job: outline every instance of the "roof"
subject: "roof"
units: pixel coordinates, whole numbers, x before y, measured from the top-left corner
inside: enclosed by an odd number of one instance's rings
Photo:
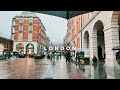
[[[21,14],[17,14],[16,17],[37,17],[35,13],[27,11],[23,11]]]

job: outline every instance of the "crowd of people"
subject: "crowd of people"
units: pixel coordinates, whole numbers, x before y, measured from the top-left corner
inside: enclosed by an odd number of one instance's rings
[[[69,63],[73,61],[75,58],[75,60],[77,64],[80,60],[80,53],[77,51],[75,55],[75,51],[72,55],[70,51],[66,51],[66,56],[65,54],[66,60],[66,62],[70,62]]]
[[[66,59],[66,63],[71,63],[73,61],[77,62],[75,63],[80,63],[80,52],[77,51],[76,53],[74,52],[69,51],[71,50],[67,50],[67,51],[63,53],[61,52],[49,52],[47,55],[47,59],[54,60],[61,60],[62,54]],[[14,53],[12,53],[12,55],[10,51],[6,51],[4,54],[4,55],[6,59],[10,59],[10,57],[16,56],[16,57],[18,56]],[[94,64],[95,63],[97,62],[97,58],[94,56],[92,60]],[[30,58],[30,55],[29,56]],[[120,56],[120,55],[119,54],[119,56]]]
[[[54,59],[59,60],[60,60],[62,55],[63,54],[59,53],[50,52],[47,56],[47,58],[51,60],[56,60]]]

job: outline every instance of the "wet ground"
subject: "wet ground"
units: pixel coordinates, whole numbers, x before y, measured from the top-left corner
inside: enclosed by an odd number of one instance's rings
[[[0,63],[0,79],[85,79],[85,77],[72,65],[74,64],[66,63],[66,62],[64,58],[63,56],[61,60],[51,60],[44,58],[46,59],[40,59],[42,60],[38,59],[24,58],[12,58],[9,60],[1,60]]]
[[[104,62],[100,62],[96,64],[91,65],[87,65],[75,64],[74,60],[72,63],[66,63],[66,61],[64,57],[63,56],[61,60],[50,60],[46,58],[42,59],[38,59],[24,58],[12,58],[9,60],[0,60],[0,79],[120,79],[120,69],[113,68],[105,66],[105,64]]]
[[[114,68],[116,67],[112,68],[114,67],[109,67],[105,65],[105,62],[97,62],[99,63],[88,65],[81,65],[79,64],[75,65],[74,63],[74,67],[84,76],[88,79],[120,79],[120,68]]]

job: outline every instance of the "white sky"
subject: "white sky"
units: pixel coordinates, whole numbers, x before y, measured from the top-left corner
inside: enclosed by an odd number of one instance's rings
[[[48,37],[49,37],[53,44],[59,44],[63,43],[63,39],[66,33],[67,29],[67,20],[59,17],[48,15],[36,13],[37,17],[38,15],[46,29],[46,33]],[[19,14],[23,11],[0,11],[0,33],[2,32],[4,34],[8,36],[12,35],[11,34],[11,28],[12,18],[17,14]]]

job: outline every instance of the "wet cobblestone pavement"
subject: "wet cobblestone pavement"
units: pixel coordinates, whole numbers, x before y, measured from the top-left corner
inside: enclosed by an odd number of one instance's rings
[[[63,56],[61,60],[49,60],[45,58],[46,59],[33,60],[35,59],[27,58],[19,58],[15,59],[11,58],[10,60],[0,60],[0,79],[85,79],[85,77],[72,65],[74,64],[66,63],[64,58]]]
[[[85,65],[75,64],[73,60],[72,63],[66,63],[66,61],[64,57],[63,56],[61,60],[51,60],[44,58],[46,59],[40,59],[22,58],[16,58],[18,59],[11,58],[11,60],[0,60],[0,79],[120,79],[120,68],[114,68],[105,66],[105,63],[101,62],[97,63],[93,65],[94,64],[89,65]]]

